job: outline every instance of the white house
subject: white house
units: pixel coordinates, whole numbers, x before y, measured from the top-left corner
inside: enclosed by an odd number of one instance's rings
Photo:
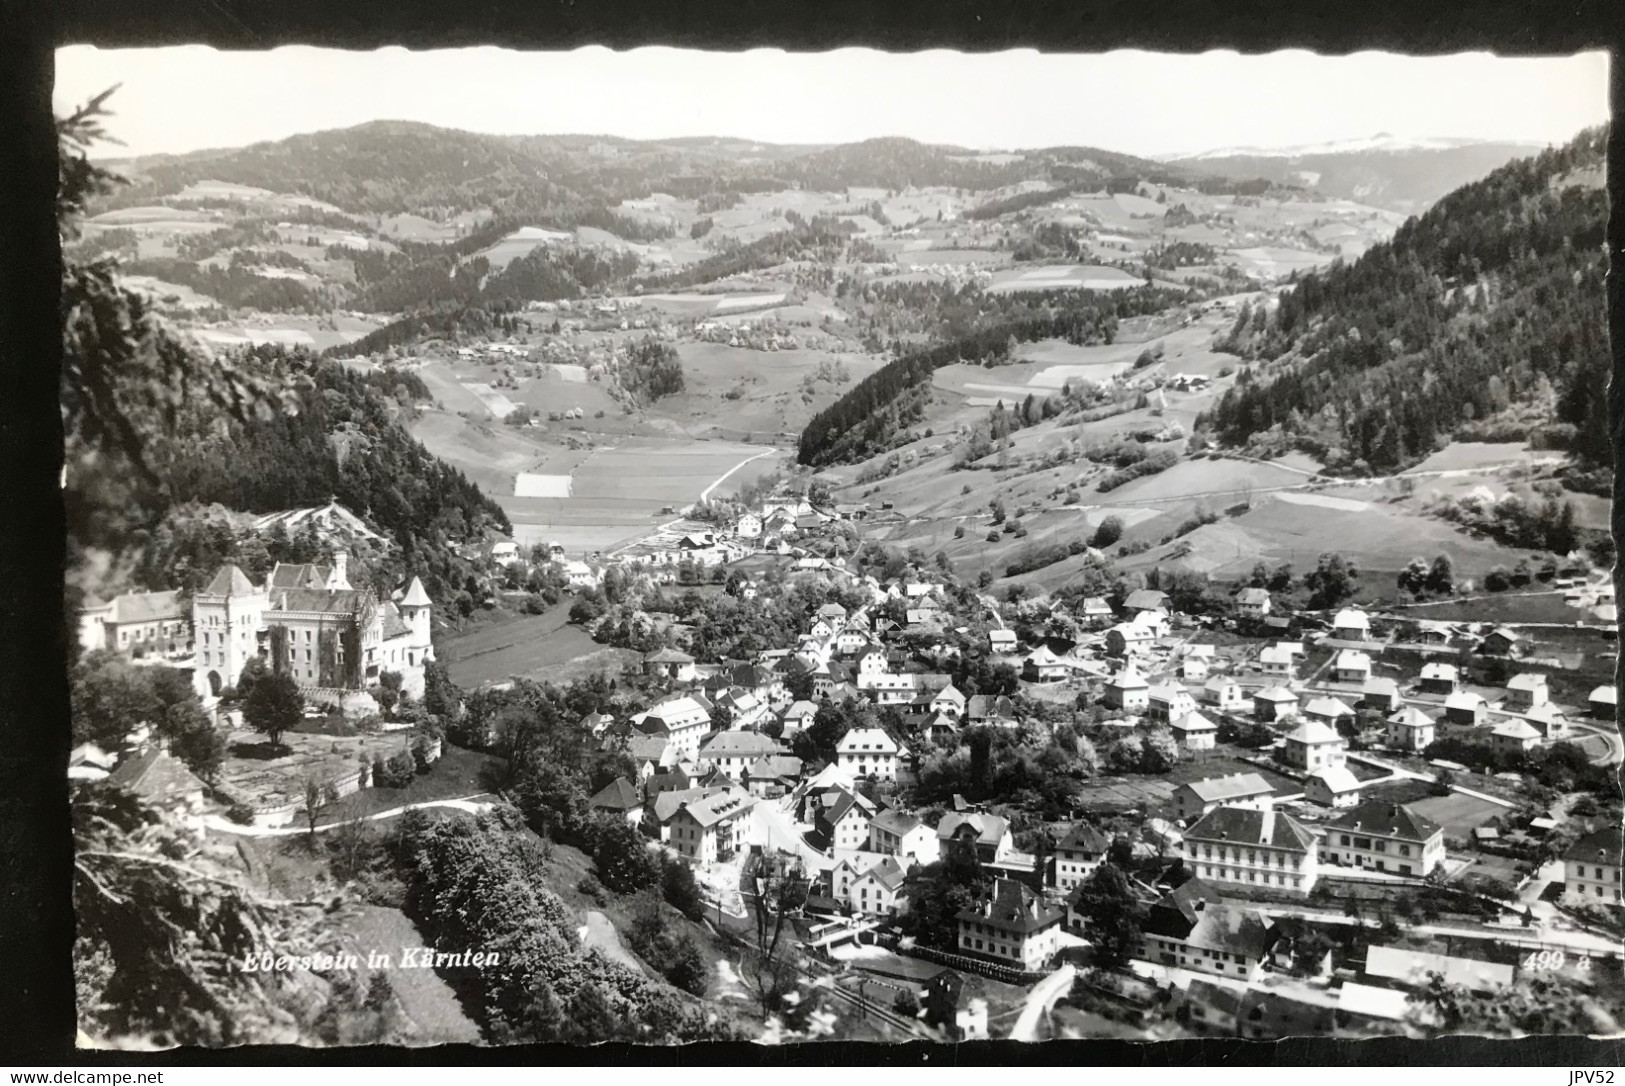
[[[1398,803],[1374,800],[1355,807],[1329,824],[1320,844],[1320,857],[1326,863],[1417,877],[1426,876],[1445,859],[1443,828]]]
[[[867,845],[869,851],[902,857],[910,863],[928,864],[936,861],[940,854],[940,845],[934,830],[916,817],[888,808],[876,814],[869,824],[869,837]]]
[[[1332,623],[1332,637],[1337,640],[1356,641],[1366,641],[1370,639],[1370,623],[1368,615],[1360,609],[1348,608],[1338,612]]]
[[[1190,751],[1212,750],[1216,746],[1217,724],[1197,711],[1191,711],[1173,719],[1170,723],[1170,727],[1180,747]]]
[[[1365,683],[1371,676],[1372,664],[1369,656],[1360,650],[1343,649],[1338,652],[1332,664],[1332,681],[1342,683]]]
[[[1149,707],[1150,684],[1130,665],[1106,681],[1102,700],[1109,706],[1127,712],[1141,712]]]
[[[1360,782],[1345,765],[1319,769],[1306,777],[1304,791],[1306,799],[1319,805],[1334,808],[1352,807],[1359,802]]]
[[[1155,720],[1166,723],[1196,711],[1196,702],[1185,688],[1176,684],[1160,684],[1147,689],[1147,715]]]
[[[1287,736],[1283,754],[1286,764],[1308,772],[1326,768],[1344,766],[1346,757],[1346,740],[1338,733],[1319,720],[1305,720],[1299,727]]]
[[[1179,785],[1171,795],[1170,806],[1174,817],[1188,825],[1221,806],[1242,807],[1262,810],[1273,806],[1274,795],[1272,786],[1258,773],[1239,773],[1231,775],[1204,779]]]
[[[1625,904],[1622,900],[1622,828],[1615,824],[1582,837],[1563,854],[1565,874],[1563,898],[1564,904],[1620,907]]]
[[[1546,675],[1538,673],[1520,673],[1507,682],[1505,705],[1508,711],[1525,712],[1545,703],[1549,700],[1549,696]]]
[[[837,745],[837,765],[851,774],[855,779],[873,776],[881,780],[896,781],[898,760],[907,751],[880,728],[862,728],[849,730]]]
[[[763,523],[761,517],[754,513],[746,512],[739,517],[734,526],[734,533],[741,538],[750,539],[757,539],[762,535]]]
[[[1268,646],[1262,650],[1258,659],[1259,668],[1267,676],[1272,678],[1289,679],[1293,676],[1297,656],[1288,649],[1278,646]]]
[[[1185,831],[1183,845],[1185,864],[1197,877],[1214,885],[1277,889],[1308,895],[1318,875],[1315,835],[1289,816],[1270,807],[1260,811],[1220,805]]]
[[[990,651],[995,654],[1007,654],[1014,653],[1017,648],[1017,638],[1014,630],[1006,628],[991,629],[988,634]]]
[[[1200,696],[1202,703],[1222,712],[1243,712],[1248,704],[1248,700],[1240,684],[1231,679],[1220,677],[1209,678],[1202,688]]]
[[[1082,821],[1073,824],[1067,835],[1057,846],[1055,856],[1055,871],[1056,887],[1063,892],[1069,892],[1089,878],[1104,860],[1110,845],[1110,840],[1098,830]]]
[[[1421,752],[1436,739],[1436,725],[1434,720],[1413,706],[1408,706],[1387,717],[1385,724],[1385,740],[1390,747],[1411,752]]]
[[[1235,608],[1238,616],[1244,618],[1264,618],[1270,613],[1272,604],[1269,592],[1263,588],[1247,587],[1235,595]]]

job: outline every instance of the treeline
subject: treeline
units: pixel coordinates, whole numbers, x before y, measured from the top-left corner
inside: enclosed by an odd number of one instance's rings
[[[995,219],[1005,215],[1044,205],[1071,195],[1084,187],[1082,182],[1062,186],[1020,193],[1007,197],[986,202],[964,211],[960,217],[967,220],[978,221]]]
[[[830,262],[838,258],[847,244],[849,232],[832,229],[821,219],[811,224],[799,225],[789,230],[777,232],[746,244],[731,244],[720,252],[685,268],[666,273],[640,277],[631,284],[633,288],[651,292],[687,289],[731,276],[797,260],[819,260]]]
[[[1270,433],[1322,457],[1334,468],[1389,472],[1425,456],[1463,426],[1550,395],[1560,436],[1584,466],[1611,465],[1606,392],[1610,361],[1606,332],[1606,194],[1601,188],[1564,184],[1570,173],[1601,168],[1605,135],[1597,128],[1565,146],[1509,164],[1453,193],[1355,261],[1304,277],[1266,321],[1245,312],[1238,317],[1230,345],[1256,360],[1303,359],[1266,377],[1249,368],[1206,420],[1223,443],[1240,446]]]
[[[124,263],[119,270],[127,275],[145,275],[186,287],[215,299],[226,306],[271,312],[322,313],[332,310],[335,300],[329,290],[319,286],[314,287],[298,279],[260,275],[251,266],[237,263],[222,267],[200,265],[190,260],[171,258],[144,258]]]
[[[1058,337],[1076,345],[1111,343],[1119,318],[1155,312],[1184,300],[1183,292],[1143,287],[1119,292],[1094,292],[1072,295],[1057,303],[1065,309],[1048,315],[1036,315],[992,324],[931,346],[906,353],[865,378],[840,399],[810,420],[799,441],[798,460],[802,465],[817,466],[861,460],[890,448],[901,425],[898,408],[908,395],[927,395],[932,374],[940,367],[963,362],[978,363],[1007,357],[1013,344]]]

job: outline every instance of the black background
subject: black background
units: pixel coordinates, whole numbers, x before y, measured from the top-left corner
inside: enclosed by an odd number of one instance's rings
[[[1530,1080],[1566,1084],[1568,1067],[1618,1066],[1625,1045],[1575,1038],[1339,1041],[1311,1038],[1265,1043],[1215,1039],[1153,1044],[1106,1041],[940,1046],[831,1043],[799,1046],[714,1045],[664,1049],[631,1046],[316,1050],[273,1048],[155,1054],[74,1052],[70,846],[65,775],[69,730],[61,594],[63,515],[57,483],[60,460],[58,293],[60,262],[53,211],[56,153],[51,114],[52,50],[72,42],[125,47],[196,43],[253,51],[293,43],[368,50],[387,45],[427,48],[482,44],[558,49],[594,44],[623,48],[655,44],[697,48],[821,50],[836,48],[1097,51],[1119,48],[1189,52],[1228,47],[1248,54],[1292,47],[1337,54],[1376,49],[1418,54],[1471,51],[1545,56],[1599,47],[1613,50],[1612,105],[1617,116],[1625,95],[1618,45],[1625,34],[1625,4],[1607,1],[1430,3],[1425,0],[1244,0],[1218,5],[1131,0],[892,3],[657,0],[653,3],[495,0],[149,0],[145,3],[0,0],[0,479],[4,500],[0,507],[0,1062],[26,1066],[245,1063],[412,1064],[823,1065],[833,1064],[1166,1066],[1220,1064],[1470,1065],[1517,1064],[1550,1068]],[[1618,449],[1625,403],[1625,336],[1620,126],[1614,126],[1609,155],[1613,215],[1609,236],[1616,267],[1609,290],[1616,379],[1610,394]],[[1070,100],[1063,90],[1042,105],[1051,111],[1113,109],[1111,101]],[[1615,535],[1625,517],[1616,488]]]

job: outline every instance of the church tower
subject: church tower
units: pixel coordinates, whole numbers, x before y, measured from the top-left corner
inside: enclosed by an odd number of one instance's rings
[[[409,651],[412,655],[411,661],[414,666],[420,666],[433,657],[430,628],[432,604],[419,578],[414,576],[405,594],[398,605],[404,621],[411,631]]]

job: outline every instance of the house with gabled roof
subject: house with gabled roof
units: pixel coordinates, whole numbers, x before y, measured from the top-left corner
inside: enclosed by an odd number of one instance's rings
[[[1625,905],[1622,895],[1622,852],[1625,848],[1620,825],[1611,825],[1582,836],[1563,855],[1564,870],[1563,903],[1570,905],[1606,906],[1618,909]]]
[[[1059,935],[1064,914],[1062,910],[1046,904],[1041,896],[1016,879],[998,878],[974,905],[958,913],[959,952],[983,956],[1028,972],[1035,972],[1044,968],[1059,950]]]
[[[1314,834],[1287,814],[1270,807],[1259,810],[1220,805],[1185,830],[1183,846],[1185,864],[1196,876],[1217,886],[1269,888],[1307,896],[1317,879],[1318,867]]]
[[[1007,695],[998,695],[976,694],[967,699],[966,720],[972,723],[1014,723],[1016,719],[1015,703]]]
[[[931,713],[940,713],[956,719],[964,716],[967,706],[967,698],[955,687],[950,683],[932,696],[927,707]]]
[[[1524,713],[1550,700],[1546,675],[1540,673],[1521,673],[1514,676],[1507,682],[1504,706],[1507,711]]]
[[[179,590],[122,594],[105,603],[90,597],[81,608],[79,636],[81,646],[87,653],[105,648],[136,657],[189,651],[193,644]]]
[[[832,849],[863,849],[869,841],[871,820],[876,812],[873,804],[857,793],[840,788],[825,794],[818,809],[815,825],[828,835]]]
[[[1167,612],[1168,595],[1162,591],[1151,589],[1139,589],[1130,593],[1124,600],[1123,609],[1132,616],[1142,612]]]
[[[888,856],[852,881],[847,900],[853,914],[861,916],[894,916],[906,910],[905,871],[894,856]]]
[[[1311,698],[1302,708],[1301,713],[1308,721],[1321,723],[1333,729],[1339,721],[1355,716],[1355,710],[1339,698],[1327,696]]]
[[[877,813],[870,821],[868,847],[869,851],[902,857],[910,864],[930,864],[940,857],[940,845],[935,831],[914,816],[894,809],[886,809]]]
[[[1103,597],[1086,597],[1076,610],[1078,620],[1085,629],[1097,630],[1112,623],[1115,614],[1108,600]]]
[[[645,675],[660,676],[676,682],[690,682],[696,677],[695,662],[693,657],[674,648],[663,648],[645,655],[643,665]]]
[[[669,844],[683,858],[696,866],[704,867],[731,860],[743,844],[744,818],[755,801],[746,792],[730,789],[681,803],[669,820]]]
[[[1336,640],[1353,641],[1368,641],[1371,635],[1369,615],[1357,608],[1347,608],[1338,612],[1332,622],[1332,638]]]
[[[880,728],[856,728],[848,731],[836,745],[837,764],[856,778],[872,777],[879,780],[896,781],[899,759],[907,754],[906,749]]]
[[[763,756],[752,763],[745,773],[744,780],[748,793],[758,798],[777,798],[789,792],[801,778],[803,767],[802,759],[786,754]]]
[[[645,713],[633,718],[633,725],[641,734],[666,738],[682,757],[693,758],[697,756],[703,736],[709,731],[711,724],[710,715],[693,694],[664,701]]]
[[[989,648],[990,652],[996,655],[1011,654],[1017,650],[1018,642],[1015,631],[1007,628],[995,628],[988,631]]]
[[[1040,645],[1024,659],[1022,678],[1029,682],[1051,682],[1062,681],[1070,677],[1073,671],[1073,665],[1059,658],[1047,645]]]
[[[1525,654],[1528,650],[1528,639],[1515,629],[1505,626],[1499,626],[1486,635],[1480,645],[1480,651],[1486,655],[1509,656],[1517,656]]]
[[[1272,605],[1270,593],[1265,589],[1257,587],[1249,587],[1241,590],[1234,598],[1235,610],[1238,617],[1246,619],[1262,619],[1270,613]]]
[[[1258,659],[1259,668],[1267,677],[1289,679],[1294,676],[1297,655],[1281,646],[1267,646],[1262,650]]]
[[[1611,720],[1615,719],[1617,711],[1617,694],[1615,686],[1611,684],[1604,684],[1593,689],[1588,696],[1588,711],[1592,718]]]
[[[1142,929],[1142,956],[1148,961],[1248,982],[1256,978],[1277,938],[1270,919],[1259,911],[1213,902],[1207,895],[1191,894],[1183,902],[1164,909],[1152,908]],[[1178,891],[1168,897],[1176,898]]]
[[[126,757],[104,778],[106,785],[128,791],[149,805],[166,811],[198,813],[202,809],[207,786],[179,759],[157,746],[149,746]]]
[[[1566,715],[1552,703],[1548,701],[1528,710],[1524,715],[1526,720],[1540,733],[1543,742],[1549,743],[1565,739],[1569,733],[1569,727]]]
[[[1418,692],[1436,694],[1451,695],[1456,693],[1460,684],[1459,670],[1455,665],[1436,661],[1425,664],[1420,671],[1418,685]]]
[[[1439,825],[1413,811],[1407,805],[1372,799],[1354,807],[1328,824],[1319,846],[1320,858],[1325,863],[1416,877],[1426,876],[1445,859],[1444,831]]]
[[[1524,753],[1538,746],[1541,740],[1541,732],[1524,719],[1507,719],[1496,725],[1491,731],[1491,744],[1494,749],[1503,753]]]
[[[1255,718],[1262,723],[1269,723],[1287,720],[1297,715],[1299,702],[1298,694],[1282,686],[1270,686],[1254,692],[1252,699]]]
[[[732,729],[712,734],[699,749],[696,761],[701,767],[714,766],[732,780],[743,781],[746,771],[760,759],[785,753],[785,748],[780,741],[754,731]]]
[[[1150,653],[1159,634],[1155,626],[1137,621],[1118,623],[1105,632],[1105,647],[1108,655],[1119,657],[1145,656]]]
[[[588,804],[594,810],[613,816],[618,815],[634,826],[642,822],[644,802],[640,790],[624,777],[618,777],[589,799]]]
[[[1395,679],[1374,677],[1364,681],[1360,702],[1361,707],[1384,713],[1390,713],[1398,710],[1403,703],[1398,683]]]
[[[1164,683],[1148,687],[1147,694],[1146,715],[1154,720],[1165,723],[1177,718],[1196,711],[1196,701],[1183,686],[1173,683]]]
[[[1056,847],[1055,858],[1055,886],[1063,892],[1069,892],[1089,878],[1105,859],[1111,843],[1105,835],[1086,822],[1080,821],[1073,824],[1066,835]]]
[[[1239,806],[1263,809],[1273,805],[1275,792],[1267,780],[1257,773],[1240,773],[1219,777],[1212,777],[1179,785],[1170,798],[1170,807],[1174,818],[1188,825],[1220,806]]]
[[[984,864],[1001,862],[1013,851],[1012,836],[1008,822],[1000,816],[987,813],[951,811],[945,814],[939,823],[936,832],[940,849],[945,852],[955,843],[967,844],[974,848],[979,858]]]
[[[1445,719],[1447,723],[1468,726],[1479,726],[1485,722],[1488,706],[1484,698],[1478,694],[1470,691],[1459,691],[1448,696],[1445,702]]]
[[[1204,684],[1198,697],[1203,704],[1221,712],[1238,713],[1244,711],[1250,703],[1241,685],[1232,679],[1220,676],[1209,678]]]
[[[1307,775],[1304,781],[1304,796],[1309,802],[1334,809],[1351,807],[1359,803],[1361,783],[1345,765],[1323,768]]]
[[[1362,651],[1351,649],[1341,649],[1334,657],[1331,668],[1331,681],[1341,683],[1364,683],[1371,677],[1372,665],[1369,655]]]

